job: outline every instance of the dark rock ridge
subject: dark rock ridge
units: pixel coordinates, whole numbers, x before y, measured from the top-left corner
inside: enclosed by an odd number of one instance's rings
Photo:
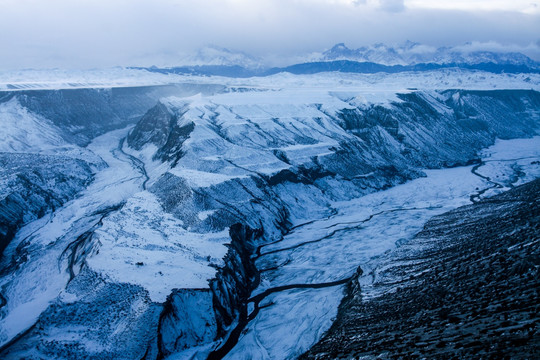
[[[240,66],[216,65],[184,66],[168,68],[135,68],[166,74],[184,74],[210,76],[221,76],[237,78],[244,78],[258,76],[269,76],[284,72],[298,75],[309,74],[315,74],[325,72],[334,72],[368,74],[383,73],[393,74],[397,73],[410,72],[433,71],[447,69],[451,70],[456,69],[473,70],[499,74],[504,73],[517,74],[540,73],[540,67],[536,64],[527,64],[497,63],[490,60],[478,63],[453,62],[447,63],[421,63],[410,65],[385,65],[374,62],[345,60],[333,60],[331,61],[322,61],[301,63],[283,67],[278,67],[267,69],[251,69]]]
[[[218,332],[218,336],[222,337],[226,334],[226,330],[239,315],[240,312],[245,311],[246,301],[249,297],[253,289],[258,285],[259,279],[259,275],[257,270],[251,257],[255,250],[255,244],[258,239],[263,234],[262,229],[252,229],[248,226],[237,223],[230,227],[231,242],[229,246],[229,250],[225,258],[225,266],[219,269],[215,279],[210,282],[210,287],[213,293],[214,306],[217,311]]]
[[[335,322],[321,341],[301,357],[301,359],[404,358],[497,358],[530,359],[540,356],[539,324],[540,276],[540,180],[536,180],[502,194],[433,218],[414,239],[375,261],[375,268],[349,286]],[[371,295],[364,301],[363,296],[366,291]]]
[[[174,165],[182,157],[182,146],[184,142],[188,138],[194,127],[193,121],[185,124],[179,125],[179,115],[173,114],[162,102],[157,105],[151,108],[140,120],[135,127],[130,133],[127,138],[128,145],[136,150],[140,150],[144,145],[153,144],[157,146],[159,150],[153,157],[154,160],[160,160],[163,162],[172,161]]]
[[[161,315],[158,330],[159,359],[194,346],[207,344],[225,337],[230,332],[234,321],[244,321],[247,317],[247,301],[253,289],[259,284],[259,274],[250,255],[254,252],[254,241],[263,234],[260,229],[252,229],[248,226],[237,223],[231,226],[230,230],[231,242],[225,260],[225,265],[219,268],[215,279],[210,281],[210,289],[184,289],[173,292],[168,298]],[[224,350],[219,349],[210,354],[210,358],[220,358],[219,353],[226,354],[227,341],[223,345]],[[200,316],[193,316],[193,312],[201,312]]]

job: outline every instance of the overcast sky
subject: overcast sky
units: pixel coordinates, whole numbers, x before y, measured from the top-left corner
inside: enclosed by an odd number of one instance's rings
[[[90,68],[133,65],[173,65],[181,55],[210,44],[244,51],[259,56],[270,58],[269,53],[282,58],[327,49],[336,43],[343,42],[353,48],[380,42],[392,44],[411,40],[434,46],[458,45],[467,42],[487,43],[490,48],[503,47],[513,51],[522,51],[540,61],[540,0],[0,0],[0,70],[10,70],[22,68]]]

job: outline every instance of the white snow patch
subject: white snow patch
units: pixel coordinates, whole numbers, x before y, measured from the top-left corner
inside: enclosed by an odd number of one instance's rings
[[[447,69],[417,72],[362,74],[331,72],[306,75],[295,75],[288,73],[281,73],[265,77],[237,78],[167,74],[152,72],[142,69],[118,68],[87,70],[29,70],[0,72],[0,91],[39,89],[100,88],[162,85],[179,83],[214,84],[221,84],[231,87],[247,87],[265,89],[298,88],[317,88],[338,91],[350,91],[354,89],[377,93],[382,92],[389,94],[397,92],[403,92],[410,88],[433,89],[467,89],[486,90],[498,88],[511,89],[540,89],[540,74],[497,74],[480,71],[459,69]]]
[[[29,253],[25,263],[0,279],[0,285],[8,304],[2,309],[6,315],[0,320],[0,347],[33,324],[41,313],[55,300],[65,287],[70,278],[67,269],[67,257],[62,255],[69,243],[88,230],[99,220],[100,216],[95,213],[106,208],[118,205],[140,190],[143,179],[138,170],[117,149],[120,139],[127,135],[128,128],[110,132],[95,139],[87,148],[106,162],[109,166],[96,173],[95,180],[77,198],[69,202],[55,212],[53,216],[42,218],[23,227],[5,250],[0,263],[0,268],[10,268],[10,262],[19,246]]]
[[[139,285],[148,290],[152,301],[164,302],[174,288],[208,288],[208,280],[215,278],[215,268],[208,265],[222,265],[227,249],[224,244],[230,241],[227,229],[217,233],[194,233],[184,230],[182,222],[164,211],[155,196],[147,191],[143,191],[132,196],[121,210],[105,219],[102,226],[94,234],[101,244],[99,253],[86,260],[90,268],[119,282],[125,282]]]
[[[169,170],[169,172],[173,174],[186,180],[190,187],[198,188],[201,187],[208,187],[222,183],[234,179],[242,178],[246,178],[248,176],[231,176],[218,173],[213,173],[201,171],[180,167],[176,167]]]
[[[30,113],[27,109],[22,107],[16,98],[14,98],[4,103],[0,103],[0,115],[2,130],[0,133],[0,151],[5,152],[41,152],[55,149],[69,145],[60,136],[61,131],[48,120],[35,114]]]
[[[207,211],[202,211],[198,213],[198,216],[199,220],[203,221],[213,214],[214,214],[216,210],[209,210]]]

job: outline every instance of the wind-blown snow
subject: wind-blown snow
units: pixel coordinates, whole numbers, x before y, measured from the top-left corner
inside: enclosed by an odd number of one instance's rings
[[[229,180],[242,178],[246,178],[246,176],[231,176],[225,175],[218,173],[213,173],[189,169],[177,167],[170,170],[170,173],[182,178],[186,179],[190,187],[209,187],[213,185],[216,185]]]
[[[7,102],[0,104],[0,117],[2,120],[2,130],[0,133],[0,151],[7,152],[32,152],[45,151],[68,144],[59,136],[60,130],[47,120],[30,113],[18,103],[15,97]]]

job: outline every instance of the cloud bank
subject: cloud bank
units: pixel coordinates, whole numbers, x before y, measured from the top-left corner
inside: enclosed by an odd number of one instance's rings
[[[276,61],[304,53],[323,50],[343,41],[353,48],[378,42],[399,43],[408,40],[418,41],[429,46],[450,46],[467,42],[495,44],[514,49],[523,49],[539,60],[538,42],[540,38],[540,12],[535,10],[538,0],[528,1],[471,0],[477,7],[473,7],[462,1],[392,0],[156,0],[117,0],[113,1],[93,0],[0,0],[0,70],[24,68],[87,68],[135,65],[174,65],[183,53],[190,53],[208,43],[239,50]],[[436,2],[440,7],[427,6]],[[512,7],[499,5],[511,3]]]

